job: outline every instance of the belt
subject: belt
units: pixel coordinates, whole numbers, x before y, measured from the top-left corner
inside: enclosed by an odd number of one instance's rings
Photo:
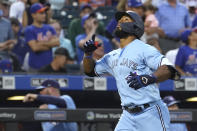
[[[138,113],[151,106],[150,105],[150,104],[147,103],[139,106],[136,106],[131,108],[126,106],[122,106],[124,107],[122,108],[130,113]]]

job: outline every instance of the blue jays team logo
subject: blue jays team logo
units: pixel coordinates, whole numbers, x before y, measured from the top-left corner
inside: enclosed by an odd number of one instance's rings
[[[112,60],[111,65],[112,69],[115,67],[121,65],[119,66],[124,66],[134,70],[138,70],[137,69],[138,64],[131,60],[127,58],[124,58],[120,60],[120,61],[119,63],[119,59]]]

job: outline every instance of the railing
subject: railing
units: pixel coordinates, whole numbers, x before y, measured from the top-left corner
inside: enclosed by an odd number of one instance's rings
[[[78,109],[74,110],[60,109],[47,109],[27,108],[0,108],[0,122],[23,122],[44,121],[53,121],[78,122],[117,122],[120,117],[122,110],[120,109]],[[192,123],[197,122],[197,110],[192,109],[183,109],[185,110],[170,111],[171,121],[174,122],[183,122]]]

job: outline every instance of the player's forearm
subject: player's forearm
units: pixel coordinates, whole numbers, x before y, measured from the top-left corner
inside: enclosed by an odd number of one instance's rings
[[[86,74],[90,74],[90,73],[94,72],[95,62],[93,59],[94,58],[90,58],[92,57],[88,54],[85,54],[83,60],[84,73]]]
[[[157,78],[157,82],[162,82],[170,78],[171,77],[171,73],[166,65],[162,65],[161,68],[160,66],[156,72],[154,72],[154,76]]]
[[[60,108],[66,108],[67,106],[64,100],[61,98],[53,96],[43,95],[38,95],[36,100],[45,104],[52,104],[58,106]]]

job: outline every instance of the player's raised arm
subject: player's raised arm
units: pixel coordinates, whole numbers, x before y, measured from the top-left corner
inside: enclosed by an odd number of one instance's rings
[[[97,49],[97,47],[101,46],[100,44],[96,43],[95,42],[95,35],[93,35],[92,38],[92,40],[87,41],[84,45],[84,53],[85,51],[83,61],[84,73],[89,76],[94,77],[92,76],[96,76],[95,71],[94,73],[95,62],[92,57],[92,53]]]

